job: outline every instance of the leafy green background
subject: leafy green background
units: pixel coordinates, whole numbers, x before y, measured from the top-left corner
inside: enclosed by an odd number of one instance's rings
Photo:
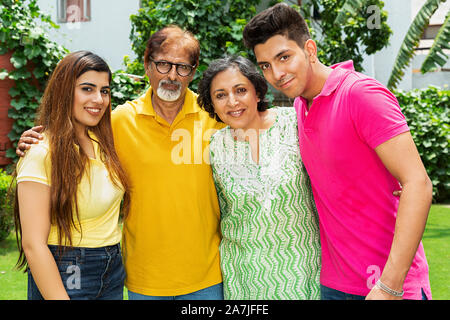
[[[415,89],[408,92],[402,90],[398,90],[394,92],[406,118],[414,140],[425,167],[433,184],[433,198],[434,202],[450,202],[450,163],[449,158],[450,124],[449,112],[450,100],[450,91],[433,86],[427,88],[419,89]]]

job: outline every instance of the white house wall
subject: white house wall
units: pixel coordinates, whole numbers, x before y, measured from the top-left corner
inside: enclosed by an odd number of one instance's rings
[[[51,32],[51,38],[71,51],[84,50],[89,50],[103,57],[108,63],[113,71],[122,68],[123,56],[128,55],[134,59],[135,55],[132,50],[129,38],[131,27],[131,23],[129,19],[131,14],[136,14],[139,8],[139,0],[91,0],[91,21],[73,24],[67,23],[60,23],[60,29]],[[50,14],[53,21],[57,22],[57,0],[38,0],[39,6],[44,13]]]
[[[384,0],[385,5],[384,8],[388,13],[388,24],[391,28],[393,32],[390,39],[390,45],[384,49],[371,56],[366,56],[363,66],[366,74],[370,75],[386,85],[389,79],[390,74],[398,52],[401,45],[410,25],[420,9],[426,0]],[[418,71],[425,57],[426,52],[416,51],[416,55],[413,58],[409,66],[404,70],[405,74],[398,86],[399,89],[409,90],[415,88],[421,88],[426,87],[431,84],[442,87],[449,84],[449,72],[433,72],[423,75]],[[441,5],[430,20],[430,24],[442,24],[450,7],[450,1]],[[450,64],[448,61],[444,68],[449,68]]]

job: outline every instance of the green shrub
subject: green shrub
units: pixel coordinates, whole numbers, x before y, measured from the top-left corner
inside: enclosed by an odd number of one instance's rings
[[[433,198],[434,202],[450,202],[450,166],[449,157],[450,127],[449,123],[450,91],[441,89],[430,85],[428,88],[420,89],[416,89],[406,92],[398,89],[395,93],[405,116],[408,122],[412,135],[429,176],[433,183]]]
[[[9,234],[12,229],[14,224],[13,219],[13,199],[9,191],[12,179],[12,177],[8,175],[0,168],[0,241],[4,240]]]
[[[148,81],[145,77],[139,78],[136,76],[130,75],[121,70],[117,70],[113,75],[111,87],[111,101],[112,109],[128,101],[134,100],[144,93],[148,86]]]
[[[389,45],[389,39],[392,33],[391,27],[387,24],[388,14],[384,7],[384,1],[378,0],[322,0],[296,1],[290,0],[289,3],[301,3],[301,12],[308,22],[312,38],[316,40],[318,49],[317,53],[320,61],[326,65],[331,65],[342,61],[353,60],[355,70],[359,71],[363,71],[364,53],[370,55],[375,53]]]

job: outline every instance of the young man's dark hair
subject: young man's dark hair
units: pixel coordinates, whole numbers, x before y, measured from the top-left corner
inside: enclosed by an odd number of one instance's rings
[[[252,51],[257,44],[265,43],[270,37],[277,35],[284,35],[289,39],[297,42],[300,48],[303,48],[305,42],[311,38],[308,27],[304,19],[296,10],[284,3],[280,3],[263,11],[251,19],[249,23],[245,27],[243,33],[244,45]]]

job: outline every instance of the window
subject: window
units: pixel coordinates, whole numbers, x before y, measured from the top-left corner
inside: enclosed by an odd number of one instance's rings
[[[70,23],[90,21],[91,19],[91,0],[57,0],[57,21],[60,23]]]
[[[416,50],[420,52],[419,54],[428,54],[429,50],[433,44],[435,37],[436,37],[439,30],[442,26],[442,24],[437,24],[433,25],[430,25],[426,27],[422,35],[418,46]]]
[[[422,36],[422,39],[434,39],[437,35],[439,31],[442,26],[442,24],[437,24],[439,25],[429,25],[425,30]]]

